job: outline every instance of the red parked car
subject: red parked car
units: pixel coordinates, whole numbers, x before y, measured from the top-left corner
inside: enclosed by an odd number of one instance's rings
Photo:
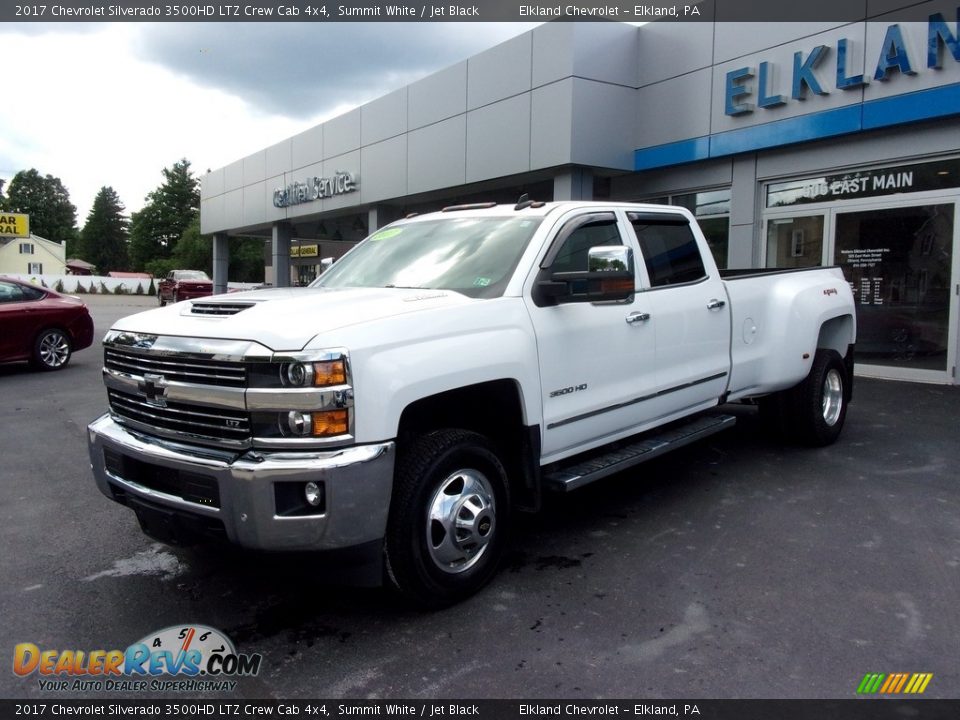
[[[160,306],[164,306],[169,302],[175,303],[184,300],[213,295],[213,283],[205,272],[193,270],[171,270],[164,279],[160,280],[158,287],[158,297]]]
[[[82,301],[30,283],[0,276],[0,362],[29,360],[36,367],[43,370],[58,370],[67,365],[73,352],[92,345],[94,326],[88,310]]]

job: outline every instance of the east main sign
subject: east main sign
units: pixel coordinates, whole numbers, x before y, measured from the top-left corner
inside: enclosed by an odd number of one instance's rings
[[[952,31],[941,12],[928,16],[926,58],[910,57],[899,23],[888,26],[872,73],[854,74],[848,65],[850,56],[848,39],[842,38],[837,42],[833,67],[835,71],[833,86],[839,90],[849,90],[867,85],[871,79],[883,82],[890,80],[894,74],[915,75],[919,66],[924,65],[928,69],[942,69],[943,57],[948,52],[956,62],[960,62],[960,8],[957,8],[957,25]],[[752,113],[756,107],[767,109],[788,103],[788,95],[777,91],[784,88],[772,88],[773,64],[765,60],[756,67],[737,68],[726,73],[725,92],[725,113],[731,117]],[[818,44],[806,56],[801,52],[794,53],[791,85],[789,99],[802,101],[811,95],[827,95],[828,91],[815,71],[824,71],[830,63],[825,62],[831,53],[831,46]]]

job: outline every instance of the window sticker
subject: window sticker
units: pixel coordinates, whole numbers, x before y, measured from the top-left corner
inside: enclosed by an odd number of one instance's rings
[[[397,236],[403,232],[402,228],[389,228],[376,233],[369,238],[372,241],[378,241],[388,239]]]
[[[478,277],[474,280],[473,285],[475,287],[485,287],[489,286],[492,282],[490,278],[484,277]]]

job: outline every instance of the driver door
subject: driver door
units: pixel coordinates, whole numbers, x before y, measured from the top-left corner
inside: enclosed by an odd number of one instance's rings
[[[644,294],[635,294],[622,301],[590,302],[558,301],[554,304],[545,304],[531,291],[538,280],[552,273],[586,271],[588,250],[596,246],[626,245],[637,258],[634,235],[626,230],[625,219],[619,212],[582,209],[562,218],[540,264],[540,272],[531,282],[525,295],[537,339],[544,425],[543,432],[543,461],[548,463],[632,433],[656,410],[645,399],[654,392],[656,384],[654,328],[645,320],[648,300]],[[634,287],[642,287],[644,270],[633,260]]]

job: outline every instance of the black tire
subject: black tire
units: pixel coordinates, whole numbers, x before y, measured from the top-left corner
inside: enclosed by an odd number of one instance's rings
[[[470,431],[447,429],[429,433],[400,448],[385,542],[386,582],[416,606],[423,608],[444,607],[472,595],[491,579],[503,554],[510,523],[510,494],[506,473],[492,445],[483,436]],[[462,521],[458,536],[448,531],[455,520]]]
[[[166,302],[160,293],[159,291],[157,295],[160,307],[164,307],[166,304]]]
[[[847,410],[847,385],[849,381],[846,367],[841,356],[834,350],[819,349],[816,353],[812,367],[806,379],[793,390],[793,423],[797,438],[803,443],[812,446],[826,446],[835,442],[841,433]]]
[[[67,365],[72,355],[72,344],[68,333],[58,328],[50,328],[40,333],[34,343],[32,358],[32,364],[39,369],[46,371],[52,371],[61,369]]]

